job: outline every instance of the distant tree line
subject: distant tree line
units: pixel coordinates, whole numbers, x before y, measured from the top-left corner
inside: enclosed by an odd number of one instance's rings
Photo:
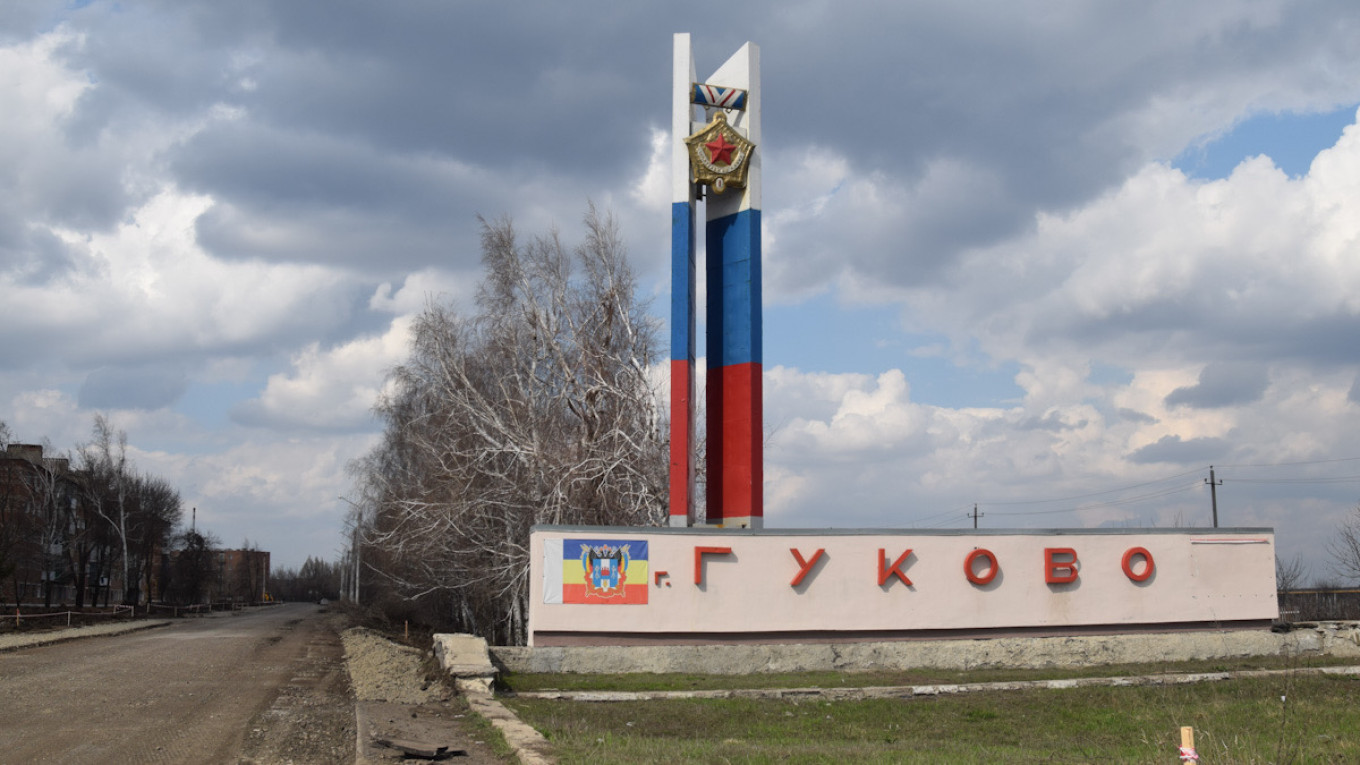
[[[341,565],[309,556],[299,569],[281,568],[271,574],[270,594],[274,599],[284,601],[303,601],[316,602],[323,599],[338,600],[341,594],[342,574]]]
[[[136,470],[127,456],[127,433],[115,429],[104,415],[96,415],[90,442],[78,445],[72,454],[51,454],[45,446],[15,443],[10,429],[0,422],[0,599],[23,604],[94,606],[115,602],[137,606],[153,599],[183,603],[199,602],[211,594],[222,578],[220,560],[213,556],[218,542],[208,533],[181,527],[184,515],[180,493],[164,478]]]
[[[637,300],[635,281],[614,220],[591,207],[585,217],[586,239],[571,250],[553,233],[522,241],[509,221],[482,221],[482,260],[486,272],[471,313],[431,302],[415,321],[410,358],[390,374],[388,393],[376,408],[386,427],[381,443],[353,466],[356,499],[350,519],[354,542],[345,566],[348,590],[385,609],[391,618],[417,618],[437,627],[476,633],[498,643],[522,643],[526,635],[530,528],[536,524],[655,525],[667,514],[667,432],[652,374],[657,360],[657,323]]]

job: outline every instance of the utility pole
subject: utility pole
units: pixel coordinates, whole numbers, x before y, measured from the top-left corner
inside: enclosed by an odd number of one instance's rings
[[[1218,528],[1218,519],[1216,495],[1216,487],[1223,484],[1221,480],[1215,480],[1215,476],[1214,467],[1211,465],[1209,469],[1210,476],[1205,482],[1210,486],[1211,492],[1212,520],[1212,524],[1214,528]]]
[[[986,515],[978,512],[978,506],[975,502],[972,514],[966,514],[966,517],[971,517],[973,521],[973,527],[976,531],[978,527],[978,519]]]

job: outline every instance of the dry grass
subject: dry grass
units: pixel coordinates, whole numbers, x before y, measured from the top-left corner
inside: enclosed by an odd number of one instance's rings
[[[514,699],[506,703],[549,738],[564,763],[739,762],[962,762],[1175,762],[1180,725],[1195,726],[1198,750],[1206,762],[1360,762],[1360,679],[1287,673],[1270,678],[1247,678],[1188,686],[1118,687],[1018,691],[925,698],[828,702],[739,699],[600,703]],[[785,677],[804,688],[807,676]],[[967,672],[968,683],[984,679]],[[1202,663],[1193,671],[1212,671]]]

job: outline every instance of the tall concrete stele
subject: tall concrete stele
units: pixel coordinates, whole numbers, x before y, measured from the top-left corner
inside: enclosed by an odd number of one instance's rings
[[[692,526],[695,522],[695,455],[696,207],[702,198],[705,208],[707,377],[706,382],[706,522],[730,528],[763,527],[761,213],[761,193],[759,47],[748,42],[703,82],[696,78],[689,34],[674,35],[672,150],[673,207],[672,268],[670,526]]]

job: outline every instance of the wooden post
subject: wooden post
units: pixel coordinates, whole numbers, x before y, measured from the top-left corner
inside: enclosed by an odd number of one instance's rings
[[[1199,758],[1194,745],[1194,730],[1192,726],[1181,726],[1181,730],[1180,760],[1184,762],[1198,762]]]

